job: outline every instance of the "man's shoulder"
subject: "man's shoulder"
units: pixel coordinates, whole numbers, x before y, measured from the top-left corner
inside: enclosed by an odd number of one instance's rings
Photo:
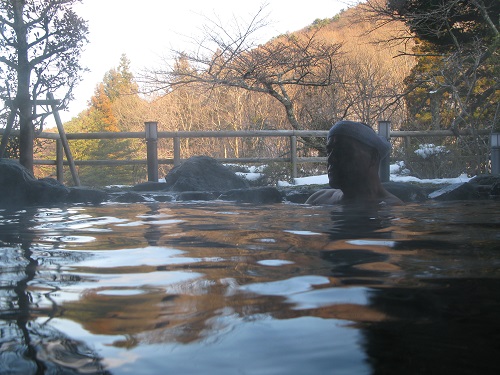
[[[329,205],[336,204],[340,202],[343,196],[342,190],[337,189],[323,189],[314,193],[307,199],[306,204],[317,205]]]

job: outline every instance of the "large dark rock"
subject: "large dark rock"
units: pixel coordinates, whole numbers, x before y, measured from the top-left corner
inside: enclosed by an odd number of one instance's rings
[[[70,187],[70,192],[67,199],[67,202],[76,203],[85,203],[98,204],[108,199],[108,194],[104,191],[96,189],[89,188],[83,187]]]
[[[400,199],[404,202],[421,202],[427,200],[427,195],[423,189],[418,186],[412,184],[399,182],[389,181],[391,182],[384,182],[383,185],[386,190]]]
[[[17,161],[9,159],[0,159],[0,208],[20,208],[28,206],[48,206],[56,204],[71,202],[74,203],[99,203],[107,199],[107,195],[104,191],[86,188],[68,188],[56,180],[51,178],[36,179],[30,172]]]
[[[133,203],[148,202],[147,198],[142,195],[138,193],[132,192],[126,192],[123,194],[119,194],[115,195],[112,199],[112,201],[116,202],[125,203]]]
[[[470,180],[469,181],[470,184],[477,185],[485,185],[489,186],[493,185],[498,182],[500,182],[500,175],[496,174],[483,174],[485,175],[480,175],[476,176]]]
[[[210,201],[216,199],[216,195],[212,192],[198,191],[186,191],[178,194],[176,198],[177,201]]]
[[[290,188],[283,190],[282,193],[286,201],[300,204],[304,204],[311,195],[319,189],[306,186],[303,186],[305,187]],[[328,188],[327,186],[324,188]]]
[[[490,174],[488,175],[479,175],[471,179],[469,183],[474,186],[474,187],[483,198],[497,198],[500,194],[500,175],[496,174]]]
[[[500,182],[496,182],[498,183],[493,184],[490,190],[490,196],[497,198],[500,198]]]
[[[147,182],[142,183],[135,185],[132,189],[135,191],[159,191],[168,190],[168,189],[167,185],[163,182],[153,182],[149,181]]]
[[[64,201],[69,194],[69,190],[63,185],[56,180],[49,178],[38,180],[25,168],[18,162],[10,159],[0,159],[0,208],[11,208],[38,205],[49,205]]]
[[[445,201],[456,200],[464,200],[479,199],[480,195],[473,185],[467,182],[459,183],[453,184],[433,192],[429,194],[429,198],[437,200]]]
[[[236,174],[216,160],[210,157],[204,156],[196,156],[188,159],[180,165],[173,168],[168,174],[165,179],[166,187],[167,190],[180,192],[185,191],[225,191],[233,189],[248,188],[249,186],[248,182]]]
[[[261,187],[259,188],[237,189],[230,190],[222,194],[218,199],[229,201],[235,201],[245,203],[264,204],[275,203],[279,203],[283,201],[283,197],[279,190],[273,187]]]
[[[36,193],[32,195],[36,198],[32,203],[37,205],[37,202],[41,202],[54,203],[63,201],[70,195],[70,190],[61,183],[55,179],[51,178],[43,178],[34,181],[33,187],[36,191]]]

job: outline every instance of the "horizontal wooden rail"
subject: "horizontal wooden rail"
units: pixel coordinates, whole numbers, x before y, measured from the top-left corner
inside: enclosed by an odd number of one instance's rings
[[[469,130],[462,130],[456,133],[451,130],[434,130],[430,131],[390,131],[390,138],[407,137],[456,137],[457,135],[464,136],[473,136],[474,134]],[[489,135],[492,131],[483,129],[481,130],[477,130],[476,133],[478,135],[485,136]]]
[[[67,140],[122,139],[144,139],[148,145],[148,150],[155,150],[157,139],[173,139],[173,158],[161,159],[153,155],[154,160],[75,160],[74,164],[80,166],[109,166],[148,165],[148,178],[157,179],[157,168],[159,164],[166,165],[179,165],[181,161],[180,139],[194,138],[267,137],[288,137],[290,141],[290,157],[267,158],[263,157],[251,158],[226,158],[217,160],[227,163],[255,163],[288,162],[292,164],[292,178],[297,177],[297,163],[326,163],[326,157],[297,157],[296,137],[321,137],[326,138],[328,131],[322,130],[264,130],[230,131],[157,131],[157,123],[148,123],[155,125],[153,138],[145,132],[103,132],[81,133],[66,133]],[[389,137],[394,138],[429,137],[444,137],[469,136],[473,135],[471,131],[465,130],[455,133],[450,130],[434,130],[430,131],[389,131]],[[63,181],[62,169],[63,165],[68,165],[68,162],[63,160],[60,144],[60,133],[42,132],[35,135],[39,138],[56,140],[58,143],[56,160],[34,160],[34,164],[41,165],[56,165],[58,180]],[[486,136],[492,132],[487,130],[477,130],[476,135]],[[10,136],[19,136],[19,130],[13,130]],[[4,135],[4,129],[0,129],[0,135]],[[154,173],[150,174],[150,169],[155,169]]]
[[[256,131],[184,131],[172,132],[158,131],[157,139],[168,138],[216,138],[239,137],[288,137],[292,136],[307,137],[326,137],[329,131],[299,131],[277,130],[258,130]],[[146,132],[94,132],[92,133],[68,133],[66,137],[70,140],[108,139],[146,139]],[[50,133],[44,132],[37,136],[41,138],[57,139],[59,135],[54,133],[55,137],[51,136],[44,137]]]
[[[147,165],[147,160],[129,159],[131,160],[75,160],[75,165],[82,166],[115,166],[138,165]],[[256,162],[260,163],[281,162],[290,162],[290,158],[261,158],[214,158],[219,161],[226,163],[247,163]],[[326,162],[327,158],[325,157],[297,157],[297,161],[301,163],[312,162]],[[35,159],[33,164],[42,165],[56,165],[56,160]],[[174,158],[166,159],[158,159],[158,164],[165,165],[170,165],[174,163]],[[63,165],[69,165],[68,161],[63,161]]]
[[[312,131],[303,130],[298,131],[278,130],[258,130],[254,131],[200,131],[158,132],[158,139],[163,138],[172,138],[176,137],[185,138],[214,138],[237,137],[287,137],[291,136],[306,137],[326,137],[329,132],[320,130]],[[67,133],[68,140],[114,139],[145,139],[145,132],[93,132],[89,133]],[[453,137],[457,135],[451,130],[433,130],[431,131],[390,131],[390,138],[407,137]],[[41,132],[36,134],[37,138],[57,140],[61,138],[58,133],[46,132]],[[469,136],[473,135],[469,130],[462,130],[457,133],[462,136]],[[491,130],[477,130],[477,135],[489,135]],[[19,130],[13,130],[10,136],[19,136]],[[0,129],[0,135],[3,135],[5,129]]]

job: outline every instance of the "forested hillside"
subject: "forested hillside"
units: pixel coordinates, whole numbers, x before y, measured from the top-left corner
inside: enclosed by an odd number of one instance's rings
[[[462,94],[431,85],[432,80],[446,86],[445,74],[452,74],[445,65],[454,52],[452,48],[438,50],[429,40],[410,33],[408,25],[409,15],[380,8],[382,2],[374,0],[344,11],[332,18],[320,19],[293,33],[277,36],[264,45],[233,49],[235,43],[223,41],[223,35],[207,35],[218,43],[204,57],[194,52],[178,52],[171,67],[167,64],[160,70],[149,70],[137,78],[132,75],[126,55],[103,78],[89,102],[89,108],[64,126],[68,132],[119,131],[144,131],[144,121],[158,121],[160,131],[287,129],[311,129],[326,130],[338,119],[358,120],[374,125],[379,120],[390,120],[394,129],[468,129],[470,121],[457,122],[456,103],[462,100]],[[203,154],[215,157],[276,156],[285,153],[285,147],[276,140],[245,141],[229,138],[213,141],[193,139],[182,143],[182,158]],[[77,159],[145,159],[145,146],[140,142],[126,141],[74,142],[74,153]],[[85,184],[134,183],[145,179],[145,169],[136,167],[101,168],[99,174],[91,167],[81,167],[80,173]],[[486,74],[468,90],[481,90],[482,86],[491,84],[498,68],[495,48],[492,61],[486,60]],[[324,140],[302,139],[300,152],[304,155],[322,155]],[[485,128],[493,126],[486,112],[475,115],[476,128]],[[160,158],[172,158],[172,144],[167,141],[159,143]],[[475,146],[466,143],[468,152],[473,155],[484,151],[484,140],[475,138]],[[485,160],[481,159],[462,172],[480,171],[485,165]],[[441,142],[451,149],[464,147],[462,139]],[[252,37],[250,32],[235,37],[241,47]],[[406,149],[403,156],[396,147],[395,156],[410,158],[412,150]],[[484,98],[490,103],[498,102],[498,94]],[[439,102],[435,102],[430,92],[440,92]],[[449,168],[453,174],[462,166]],[[489,92],[493,87],[482,88]]]
[[[385,40],[393,32],[390,26],[375,28],[374,24],[361,20],[358,7],[344,11],[330,19],[319,19],[302,29],[288,35],[276,36],[269,44],[278,43],[291,44],[295,38],[303,38],[338,47],[331,84],[322,86],[311,86],[289,85],[287,91],[294,108],[298,124],[303,129],[327,129],[336,121],[344,117],[373,124],[380,119],[391,119],[397,127],[405,120],[404,102],[393,103],[395,94],[403,90],[403,81],[414,64],[413,57],[395,57],[401,47],[374,43],[379,40]],[[97,87],[87,109],[65,125],[66,132],[123,131],[144,131],[144,121],[153,120],[158,121],[160,130],[169,131],[272,129],[291,129],[283,105],[271,96],[261,92],[249,91],[241,87],[211,86],[202,82],[176,86],[170,90],[142,94],[146,89],[136,82],[142,77],[135,77],[131,74],[126,52],[116,67],[112,67]],[[238,139],[224,139],[216,141],[198,140],[185,141],[182,145],[183,157],[203,153],[215,157],[230,157],[278,155],[286,151],[275,139],[269,144],[262,140],[244,142]],[[144,159],[145,149],[140,141],[119,141],[72,141],[75,159]],[[145,178],[144,169],[135,167],[101,168],[99,174],[91,167],[81,167],[79,172],[85,184],[98,185],[105,183],[135,183]],[[172,157],[172,144],[163,141],[160,145],[160,158]],[[314,154],[321,151],[322,143],[303,146],[303,154]],[[190,61],[177,59],[175,69],[191,70]]]

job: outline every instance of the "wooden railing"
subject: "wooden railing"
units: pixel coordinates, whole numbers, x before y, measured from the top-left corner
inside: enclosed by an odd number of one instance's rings
[[[181,153],[181,139],[195,138],[264,137],[280,137],[289,139],[289,157],[261,158],[218,158],[222,162],[256,163],[279,162],[291,162],[292,178],[297,178],[297,164],[302,163],[321,162],[326,164],[326,157],[297,157],[297,137],[327,137],[328,131],[300,130],[266,130],[244,131],[185,131],[171,132],[157,131],[157,122],[147,122],[145,132],[105,132],[83,133],[66,133],[67,140],[138,139],[146,140],[147,147],[147,160],[74,160],[74,165],[87,166],[112,166],[135,165],[148,165],[148,181],[158,181],[158,165],[163,164],[178,165],[182,162]],[[36,135],[42,139],[52,139],[56,141],[56,160],[35,159],[33,164],[42,165],[56,165],[57,180],[63,181],[63,167],[69,163],[64,160],[64,153],[60,135],[58,133],[42,132]],[[413,137],[454,137],[458,135],[449,130],[436,130],[432,131],[389,131],[389,138],[402,137],[406,139]],[[163,159],[158,159],[157,148],[157,140],[169,138],[173,140],[173,158]],[[388,180],[389,159],[382,161],[381,170],[382,180]],[[491,131],[481,130],[478,135],[488,135]],[[471,135],[468,131],[462,131],[460,135]],[[11,136],[19,135],[19,131],[12,131]],[[379,124],[379,134],[384,134]],[[0,136],[5,132],[0,129]]]
[[[144,165],[148,166],[148,181],[158,181],[158,164],[178,166],[182,162],[181,151],[181,140],[191,138],[234,138],[257,137],[289,137],[289,157],[265,158],[261,157],[251,158],[217,158],[222,162],[256,163],[279,162],[289,162],[292,166],[292,177],[297,177],[297,164],[309,162],[327,162],[325,157],[297,157],[297,137],[327,137],[327,131],[317,131],[260,130],[256,131],[189,131],[167,132],[160,131],[151,133],[147,132],[104,132],[82,133],[66,133],[67,141],[78,140],[127,139],[141,139],[146,141],[147,149],[147,160],[74,160],[74,164],[78,166],[109,166]],[[64,158],[62,143],[58,133],[41,132],[36,137],[42,139],[52,139],[56,141],[56,160],[34,159],[34,165],[56,165],[57,180],[63,181],[63,166],[69,164]],[[157,159],[157,143],[158,139],[173,139],[173,158]],[[12,131],[11,136],[18,136],[20,131]],[[0,129],[0,135],[3,135],[3,129]]]

